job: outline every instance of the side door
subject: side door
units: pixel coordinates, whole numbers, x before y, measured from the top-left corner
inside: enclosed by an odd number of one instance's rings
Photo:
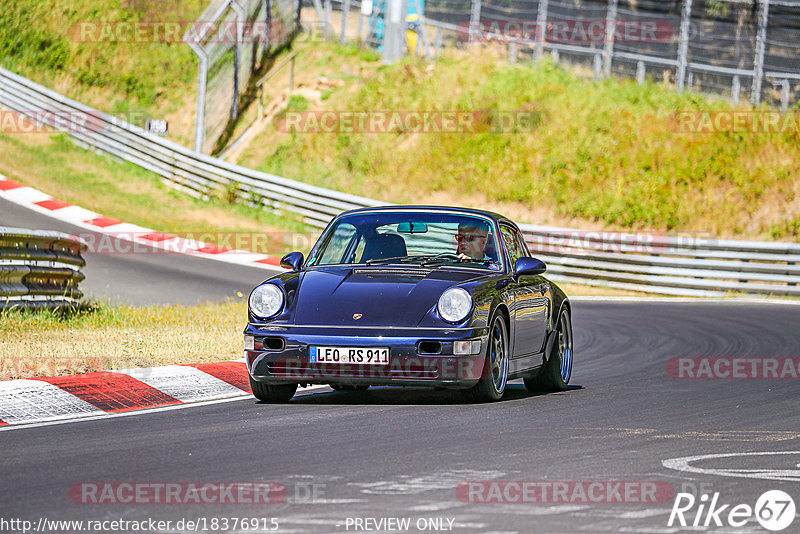
[[[523,276],[515,279],[512,283],[512,288],[514,302],[512,315],[514,319],[513,336],[513,348],[509,372],[516,372],[533,368],[541,363],[541,359],[535,357],[541,353],[546,332],[547,318],[547,299],[545,295],[547,289],[541,276]],[[510,268],[513,269],[519,257],[528,255],[527,249],[518,230],[509,225],[501,224],[500,228],[503,240],[509,253]]]

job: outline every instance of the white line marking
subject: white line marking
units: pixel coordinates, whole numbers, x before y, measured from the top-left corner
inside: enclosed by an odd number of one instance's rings
[[[700,455],[663,460],[662,465],[667,468],[687,472],[730,477],[783,481],[800,482],[800,470],[778,469],[742,469],[738,468],[726,469],[721,468],[709,469],[692,466],[691,463],[710,459],[731,458],[745,456],[800,455],[800,451],[777,451],[771,452],[727,453]]]
[[[246,400],[257,401],[251,394],[239,390],[240,392],[239,396],[213,400],[200,401],[155,408],[148,408],[134,411],[118,413],[106,413],[98,410],[99,414],[95,415],[90,414],[76,418],[63,419],[44,421],[22,424],[16,424],[0,427],[0,432],[14,431],[40,427],[66,424],[112,418],[126,417],[151,414],[180,409]],[[294,398],[306,396],[300,393],[313,393],[320,389],[328,389],[328,385],[318,385],[305,388],[298,388],[298,393]]]

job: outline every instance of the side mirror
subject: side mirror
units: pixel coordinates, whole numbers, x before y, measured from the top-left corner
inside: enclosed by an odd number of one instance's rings
[[[280,261],[280,266],[284,268],[289,269],[292,271],[299,271],[303,263],[304,259],[303,253],[299,252],[291,252],[283,257]]]
[[[535,258],[523,256],[517,259],[514,270],[515,277],[526,276],[543,274],[546,270],[546,266],[544,262]]]

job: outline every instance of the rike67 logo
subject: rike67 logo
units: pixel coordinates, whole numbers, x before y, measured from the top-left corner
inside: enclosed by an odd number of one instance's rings
[[[781,531],[787,528],[793,523],[796,512],[795,503],[791,496],[780,490],[770,490],[760,496],[753,507],[748,504],[740,504],[733,506],[729,504],[719,504],[719,492],[714,493],[711,498],[705,493],[698,500],[692,493],[678,493],[675,500],[667,525],[671,527],[676,523],[683,527],[691,526],[703,528],[728,526],[737,528],[744,526],[754,517],[762,527],[770,531]]]

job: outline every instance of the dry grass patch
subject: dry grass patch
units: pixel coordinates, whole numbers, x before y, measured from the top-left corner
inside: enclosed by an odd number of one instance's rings
[[[101,306],[70,313],[15,311],[0,312],[0,380],[85,373],[94,371],[228,360],[242,358],[242,331],[247,319],[245,300],[187,306],[151,306],[138,308],[123,306]]]

